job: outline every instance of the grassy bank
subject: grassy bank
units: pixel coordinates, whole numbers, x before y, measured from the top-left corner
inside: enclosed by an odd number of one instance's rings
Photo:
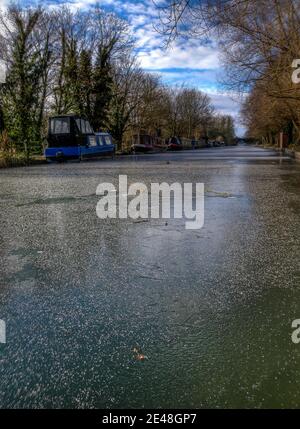
[[[16,154],[12,155],[4,154],[0,152],[0,168],[4,168],[19,167],[37,164],[41,164],[46,162],[45,158],[41,155],[37,155],[31,156],[28,160],[25,154],[19,153],[21,154]]]

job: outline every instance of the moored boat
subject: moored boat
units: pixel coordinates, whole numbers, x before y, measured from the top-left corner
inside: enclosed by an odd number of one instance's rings
[[[48,136],[47,137],[48,146],[45,151],[45,156],[48,161],[55,161],[59,162],[72,159],[80,160],[86,158],[97,157],[107,155],[113,155],[115,152],[115,146],[112,141],[112,136],[108,133],[95,133],[92,128],[89,122],[85,119],[76,115],[63,115],[49,118]]]

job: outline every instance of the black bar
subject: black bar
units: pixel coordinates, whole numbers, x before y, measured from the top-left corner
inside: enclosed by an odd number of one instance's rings
[[[173,425],[177,426],[189,424],[196,426],[194,427],[208,423],[210,427],[213,424],[223,425],[227,423],[234,423],[243,424],[266,423],[270,424],[274,418],[277,424],[284,423],[286,426],[288,417],[295,417],[295,413],[300,411],[292,410],[0,410],[0,419],[7,422],[25,425],[29,423],[41,425],[43,424],[52,425],[62,424],[71,425],[82,425],[90,427],[104,427],[110,424],[136,428],[146,424],[151,425],[156,425],[161,424],[166,426]]]

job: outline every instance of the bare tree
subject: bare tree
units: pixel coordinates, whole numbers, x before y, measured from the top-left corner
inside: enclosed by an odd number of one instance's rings
[[[300,16],[298,8],[298,0],[202,0],[196,1],[176,0],[171,2],[161,10],[162,29],[169,39],[176,36],[182,32],[186,32],[191,37],[207,38],[212,37],[217,38],[224,68],[226,72],[223,83],[231,90],[242,93],[253,91],[258,94],[271,106],[276,106],[277,115],[279,110],[287,112],[280,117],[285,117],[285,127],[293,126],[295,130],[299,130],[300,119],[298,105],[300,98],[300,87],[293,84],[291,80],[291,65],[293,60],[299,57],[300,47]],[[254,98],[250,97],[247,102],[248,109],[250,100],[254,102]]]

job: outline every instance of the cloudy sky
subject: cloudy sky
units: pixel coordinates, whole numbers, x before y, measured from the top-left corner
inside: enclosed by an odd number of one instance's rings
[[[48,5],[67,4],[73,9],[86,9],[98,3],[105,10],[112,11],[129,22],[132,27],[136,40],[139,60],[142,67],[146,70],[161,74],[163,81],[169,85],[183,85],[191,87],[196,87],[207,93],[211,98],[216,111],[235,116],[237,133],[242,134],[244,130],[239,121],[239,104],[223,91],[219,82],[222,72],[219,62],[219,53],[213,41],[202,46],[198,40],[176,40],[171,48],[165,49],[163,37],[155,31],[154,25],[158,23],[158,12],[152,0],[48,0],[44,1],[30,0],[18,0],[22,4],[41,4]],[[0,0],[0,5],[4,5],[8,0]]]

